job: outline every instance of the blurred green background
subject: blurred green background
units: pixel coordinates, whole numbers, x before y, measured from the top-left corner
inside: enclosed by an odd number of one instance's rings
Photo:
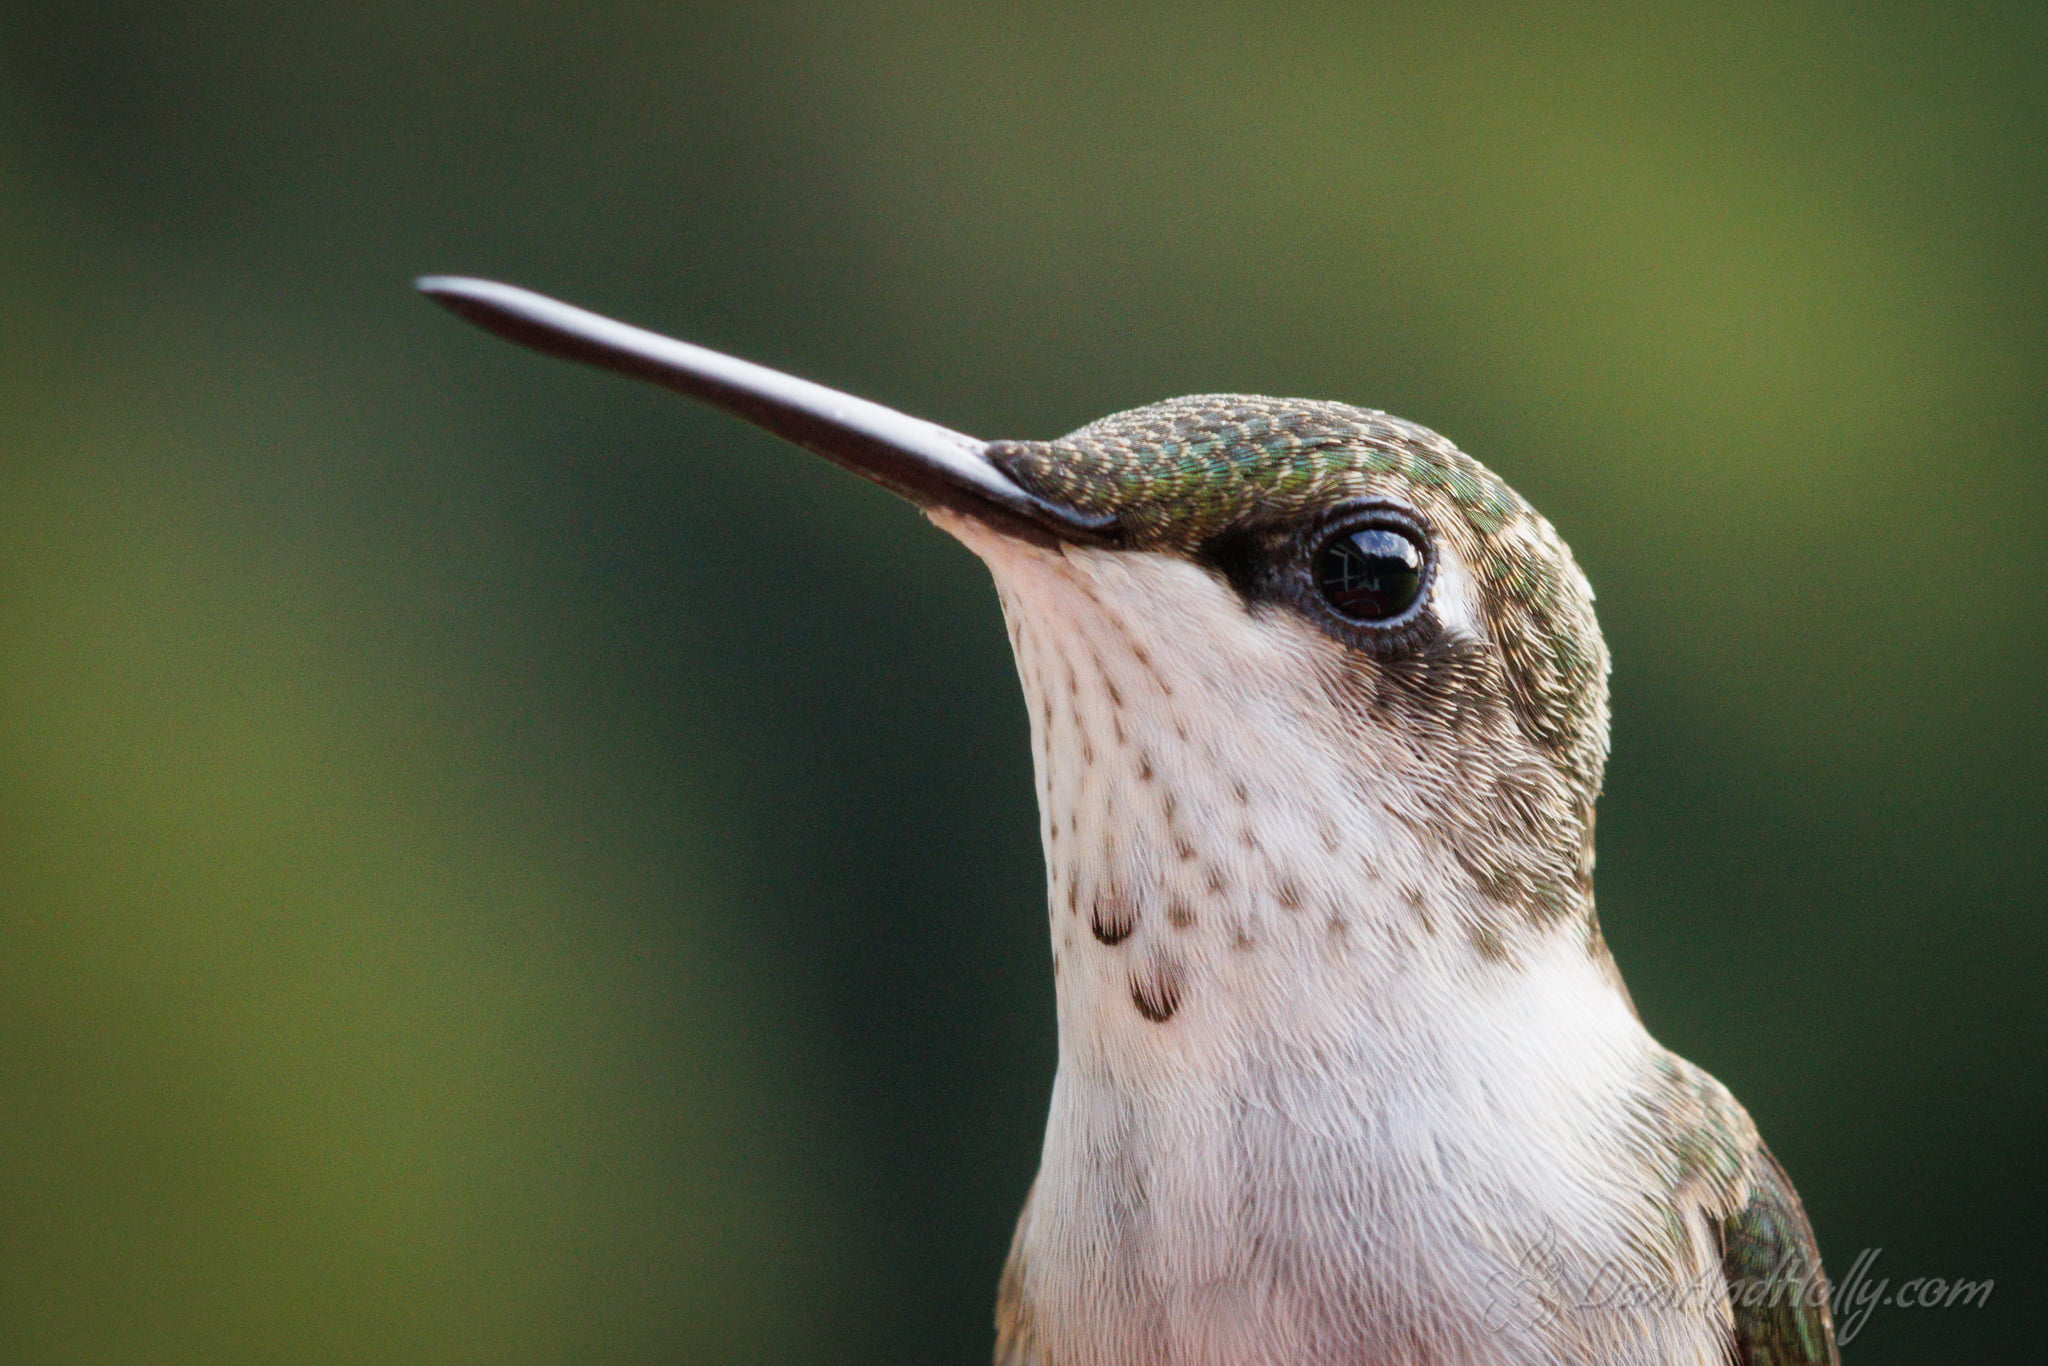
[[[2022,1360],[2043,1333],[2048,920],[2042,424],[2048,413],[2048,39],[2040,6],[927,5],[26,3],[0,5],[0,1360],[9,1363],[955,1363],[987,1358],[994,1277],[1034,1165],[1052,1058],[1050,980],[1022,713],[992,592],[972,559],[875,489],[672,397],[514,350],[418,302],[406,281],[431,269],[506,277],[992,436],[1052,436],[1108,411],[1191,390],[1293,393],[1384,406],[1449,433],[1549,513],[1590,570],[1616,657],[1617,747],[1601,824],[1601,910],[1642,1012],[1662,1038],[1730,1082],[1799,1181],[1833,1269],[1882,1247],[1877,1275],[1995,1278],[1988,1309],[1877,1310],[1849,1351],[1856,1363]]]

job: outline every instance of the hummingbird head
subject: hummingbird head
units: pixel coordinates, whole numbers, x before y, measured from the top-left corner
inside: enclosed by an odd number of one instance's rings
[[[1173,1017],[1205,964],[1239,975],[1239,992],[1283,1002],[1301,975],[1270,966],[1403,953],[1431,940],[1499,965],[1548,938],[1575,930],[1603,958],[1590,895],[1593,810],[1607,749],[1606,654],[1586,581],[1552,527],[1492,473],[1435,433],[1379,412],[1326,402],[1241,396],[1186,397],[1111,416],[1056,440],[984,442],[785,375],[622,325],[508,286],[437,277],[421,287],[465,317],[531,346],[655,380],[745,417],[909,497],[989,564],[1002,597],[1032,715],[1043,834],[1051,879],[1057,962],[1087,950],[1086,936],[1125,953],[1129,1000],[1153,1023]]]
[[[1607,658],[1586,579],[1550,525],[1489,470],[1429,429],[1378,412],[1333,402],[1234,395],[1184,397],[1107,417],[1053,442],[993,442],[990,461],[1039,498],[1114,523],[1120,550],[1179,557],[1232,588],[1247,618],[1275,629],[1311,629],[1338,647],[1340,705],[1408,730],[1417,747],[1442,751],[1480,746],[1468,763],[1510,752],[1547,766],[1587,806],[1597,794],[1607,750]]]
[[[1309,400],[1211,394],[1177,399],[1105,418],[1056,441],[991,443],[986,459],[1033,498],[1105,524],[1110,540],[1046,542],[1010,536],[946,509],[935,516],[995,571],[1033,715],[1052,892],[1107,941],[1149,916],[1175,926],[1216,917],[1231,948],[1304,938],[1295,926],[1307,918],[1322,948],[1355,952],[1450,934],[1497,963],[1560,927],[1577,927],[1603,959],[1591,899],[1593,809],[1607,752],[1607,657],[1585,578],[1550,525],[1491,472],[1435,433],[1376,411]],[[1175,954],[1155,969],[1157,1005],[1188,975]]]

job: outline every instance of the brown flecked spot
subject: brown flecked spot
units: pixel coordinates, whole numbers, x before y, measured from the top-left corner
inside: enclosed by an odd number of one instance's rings
[[[1232,782],[1232,795],[1235,802],[1241,806],[1249,806],[1249,794],[1247,786],[1242,780]]]
[[[1233,948],[1238,951],[1249,951],[1255,947],[1255,942],[1244,925],[1240,924],[1235,929],[1233,936]]]
[[[1474,947],[1483,959],[1495,963],[1503,963],[1508,961],[1509,955],[1501,936],[1491,928],[1482,926],[1472,928],[1469,937]]]
[[[1120,691],[1112,680],[1105,675],[1103,681],[1104,687],[1114,707],[1121,708],[1124,704],[1124,700]]]
[[[1140,751],[1137,773],[1140,781],[1147,783],[1153,782],[1156,776],[1150,755]]]
[[[1241,829],[1239,835],[1240,843],[1247,849],[1256,849],[1258,845],[1257,835],[1251,827],[1247,825]]]
[[[1169,925],[1178,930],[1188,929],[1196,923],[1196,917],[1193,909],[1183,898],[1173,897],[1167,903],[1165,913]]]
[[[1176,854],[1179,860],[1185,862],[1195,860],[1197,852],[1192,844],[1184,837],[1177,837],[1174,844]]]
[[[1341,843],[1340,834],[1334,822],[1325,817],[1318,822],[1318,835],[1325,852],[1336,853]]]
[[[1277,904],[1284,910],[1298,912],[1302,905],[1302,894],[1298,884],[1292,878],[1283,878],[1275,885],[1274,896]]]
[[[1126,940],[1134,930],[1137,917],[1135,908],[1128,899],[1114,891],[1097,896],[1091,911],[1090,928],[1096,939],[1105,945],[1114,946]]]
[[[1209,893],[1216,894],[1223,892],[1228,884],[1221,870],[1212,867],[1206,872],[1205,885]]]
[[[1133,974],[1130,980],[1131,995],[1134,1005],[1142,1017],[1155,1024],[1167,1022],[1177,1011],[1182,996],[1182,974],[1177,964],[1161,963],[1148,972]]]
[[[1528,879],[1512,868],[1496,866],[1474,866],[1473,862],[1460,858],[1473,877],[1474,884],[1482,895],[1499,904],[1512,907],[1521,906],[1530,899],[1532,892]]]
[[[1439,929],[1437,918],[1418,895],[1410,904],[1410,908],[1425,934],[1434,937]]]

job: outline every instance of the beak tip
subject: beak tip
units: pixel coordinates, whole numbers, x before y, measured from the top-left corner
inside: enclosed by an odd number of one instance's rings
[[[473,322],[481,322],[479,314],[495,314],[503,308],[493,308],[495,287],[490,282],[463,276],[433,274],[416,277],[412,283],[417,292],[437,304]]]

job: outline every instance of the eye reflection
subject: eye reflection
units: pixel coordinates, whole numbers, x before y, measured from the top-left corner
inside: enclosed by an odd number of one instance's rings
[[[1316,585],[1332,609],[1350,620],[1369,623],[1382,622],[1398,617],[1414,605],[1421,593],[1425,563],[1424,548],[1415,534],[1403,526],[1369,523],[1340,530],[1317,554],[1313,569]]]

